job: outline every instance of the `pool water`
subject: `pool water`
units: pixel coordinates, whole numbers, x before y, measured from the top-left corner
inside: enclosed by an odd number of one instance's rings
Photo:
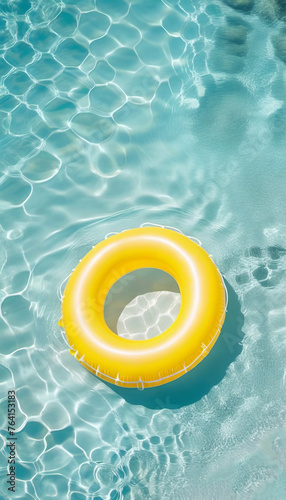
[[[164,500],[283,500],[286,486],[285,328],[286,212],[285,206],[286,110],[286,3],[280,0],[107,0],[1,0],[0,5],[0,155],[1,389],[1,499],[7,499],[7,390],[17,389],[17,486],[12,498],[48,500],[53,498],[77,500]],[[144,391],[120,389],[99,381],[72,356],[58,323],[64,282],[80,259],[108,233],[136,227],[146,222],[174,227],[200,240],[223,274],[229,291],[228,315],[218,343],[199,367],[172,384]],[[151,307],[158,319],[152,322],[160,332],[162,317],[177,310],[179,296],[162,291],[159,298],[152,290],[124,310],[117,325],[122,335],[136,334],[135,319],[141,323]]]

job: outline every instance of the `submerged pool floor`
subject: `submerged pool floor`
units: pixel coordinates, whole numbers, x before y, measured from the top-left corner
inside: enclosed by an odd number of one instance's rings
[[[0,300],[1,466],[0,498],[7,498],[7,391],[17,389],[17,487],[13,498],[47,500],[54,498],[77,500],[191,500],[283,500],[286,484],[285,379],[285,328],[286,212],[285,206],[286,108],[286,2],[257,0],[194,1],[188,0],[64,0],[21,0],[13,2],[0,1],[0,263],[1,277]],[[199,369],[166,386],[148,391],[123,391],[107,385],[85,370],[71,354],[58,324],[63,286],[68,275],[87,252],[108,233],[138,226],[146,222],[171,226],[200,239],[225,277],[230,297],[227,319],[218,344]],[[159,309],[154,328],[160,330],[160,307],[152,295],[126,307],[119,326],[122,335],[134,334],[134,316],[139,322],[142,336],[149,329],[148,310]],[[176,311],[179,296],[175,295],[168,313],[164,299],[164,315]]]

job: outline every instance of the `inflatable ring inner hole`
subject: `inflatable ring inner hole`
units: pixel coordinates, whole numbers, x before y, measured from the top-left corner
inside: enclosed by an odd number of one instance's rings
[[[154,337],[164,332],[175,320],[180,310],[181,300],[180,290],[177,281],[169,274],[161,269],[153,268],[141,268],[126,274],[116,281],[107,294],[104,306],[104,318],[107,325],[113,332],[125,338],[136,340],[142,340]]]

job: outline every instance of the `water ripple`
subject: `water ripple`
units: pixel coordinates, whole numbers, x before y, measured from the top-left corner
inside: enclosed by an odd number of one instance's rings
[[[0,185],[1,189],[0,264],[1,273],[0,324],[2,338],[0,377],[1,452],[6,460],[5,441],[7,425],[5,391],[17,388],[17,498],[39,499],[59,496],[72,499],[222,499],[283,498],[285,465],[285,402],[281,392],[285,386],[285,171],[285,9],[279,0],[192,2],[185,0],[139,1],[135,2],[94,0],[0,2]],[[69,351],[65,336],[58,325],[64,283],[81,258],[109,233],[140,226],[145,222],[171,226],[200,239],[226,278],[235,298],[217,356],[222,355],[220,370],[209,370],[197,385],[183,377],[180,386],[170,386],[161,391],[124,394],[104,383],[82,367]],[[179,294],[165,291],[137,298],[122,313],[117,326],[120,335],[152,335],[164,329],[176,316],[180,299]],[[7,498],[5,473],[0,483],[1,497]]]

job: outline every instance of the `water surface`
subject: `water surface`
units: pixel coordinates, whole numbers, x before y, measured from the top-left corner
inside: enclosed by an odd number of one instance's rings
[[[1,452],[4,458],[1,473],[1,498],[7,498],[6,471],[6,391],[16,387],[18,440],[17,491],[13,498],[47,500],[56,497],[76,500],[159,499],[282,500],[286,482],[285,423],[285,166],[286,148],[285,12],[284,2],[159,0],[118,1],[90,0],[23,0],[15,2],[0,1],[0,147],[1,217],[0,221],[1,317]],[[212,380],[201,378],[198,386],[183,377],[181,386],[155,394],[153,404],[146,392],[128,396],[99,381],[72,357],[58,324],[61,292],[66,278],[88,250],[108,233],[138,226],[145,221],[175,227],[200,239],[227,280],[232,296],[226,335],[234,340],[234,344],[221,343],[228,361]]]

